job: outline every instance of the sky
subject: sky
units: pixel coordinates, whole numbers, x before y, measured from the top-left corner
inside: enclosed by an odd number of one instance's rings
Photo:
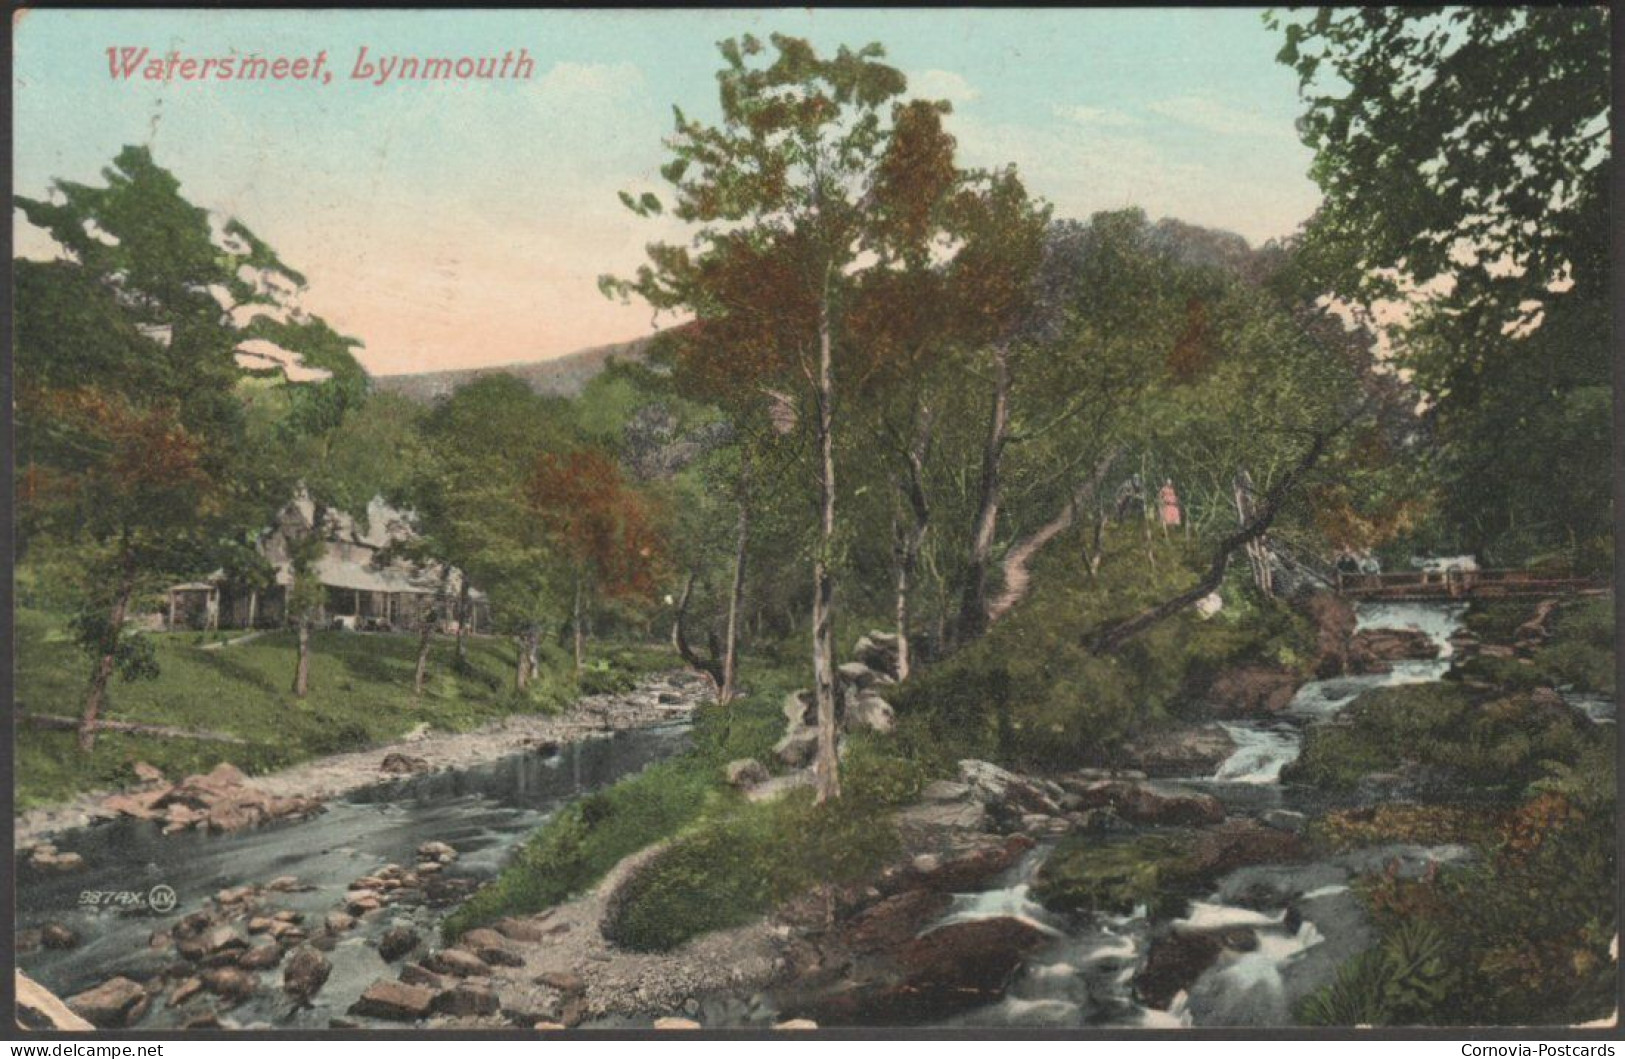
[[[368,11],[45,10],[29,12],[14,32],[14,185],[20,195],[43,195],[53,179],[92,183],[124,144],[147,145],[192,202],[240,219],[308,277],[303,305],[364,344],[359,359],[376,375],[540,360],[650,333],[649,308],[612,302],[597,291],[601,273],[629,274],[651,240],[682,240],[676,221],[641,219],[623,208],[616,192],[656,190],[674,103],[701,120],[716,116],[716,41],[746,33],[802,35],[824,50],[879,41],[916,96],[948,99],[964,165],[1017,165],[1028,187],[1069,218],[1127,206],[1239,233],[1254,243],[1292,233],[1320,201],[1293,125],[1300,110],[1294,73],[1273,60],[1281,43],[1254,9],[1005,10],[504,11]],[[154,82],[113,78],[107,49],[122,46],[203,59],[222,55],[313,58],[325,49],[331,82]],[[351,79],[362,46],[369,56],[495,57],[525,49],[535,62],[533,77],[490,81],[373,81]],[[42,257],[51,245],[14,212],[18,252]]]

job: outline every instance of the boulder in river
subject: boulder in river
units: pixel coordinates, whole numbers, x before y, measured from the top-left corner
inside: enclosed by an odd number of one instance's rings
[[[1422,630],[1413,628],[1370,628],[1356,633],[1351,643],[1351,658],[1358,672],[1380,672],[1388,667],[1372,664],[1411,660],[1433,660],[1441,653],[1438,644]]]
[[[219,967],[206,970],[201,976],[205,988],[219,996],[232,1002],[244,1000],[256,990],[258,983],[257,976],[238,967]]]
[[[453,847],[443,841],[429,841],[418,846],[416,852],[417,859],[421,861],[436,862],[442,864],[448,864],[458,859],[458,853]]]
[[[905,890],[885,898],[863,910],[843,925],[841,940],[843,947],[858,953],[874,953],[894,950],[919,934],[923,929],[946,913],[953,900],[952,895],[944,890]]]
[[[404,956],[419,945],[420,938],[417,932],[408,926],[398,924],[390,928],[378,939],[378,954],[387,962],[392,962]]]
[[[395,1021],[416,1021],[430,1014],[436,993],[426,988],[380,978],[372,984],[348,1010],[352,1015]]]
[[[1199,832],[1190,850],[1192,870],[1204,880],[1211,880],[1243,866],[1268,863],[1288,863],[1301,860],[1305,852],[1305,843],[1300,835],[1247,820],[1231,820],[1222,825]]]
[[[995,1001],[1001,996],[1025,956],[1049,941],[1050,935],[1032,923],[1010,916],[949,924],[912,939],[891,952],[860,965],[851,976],[813,996],[795,999],[785,1005],[786,1009],[813,1016],[819,1024],[880,1025],[932,1021]]]
[[[1287,709],[1303,679],[1296,671],[1283,666],[1245,665],[1223,670],[1212,682],[1203,696],[1215,715],[1222,718],[1266,718],[1278,715]]]
[[[166,1001],[166,1007],[173,1008],[179,1006],[199,993],[203,991],[204,986],[202,978],[194,975],[186,978],[179,982],[169,994]]]
[[[47,924],[40,929],[40,943],[44,948],[60,950],[75,948],[79,943],[79,939],[75,932],[61,923],[53,922]]]
[[[1210,724],[1161,730],[1136,736],[1124,749],[1123,758],[1151,777],[1196,776],[1213,775],[1222,763],[1237,750],[1236,742],[1220,724]]]
[[[431,767],[426,759],[397,752],[390,752],[382,760],[379,767],[381,772],[393,775],[408,775],[429,771]]]
[[[95,987],[68,998],[67,1005],[70,1010],[98,1028],[111,1029],[128,1027],[145,1015],[150,1005],[150,1000],[142,985],[128,978],[116,976]]]
[[[536,943],[545,941],[551,934],[551,929],[546,925],[546,921],[551,915],[550,911],[527,917],[505,917],[496,921],[493,925],[493,929],[504,937],[513,940]]]
[[[490,967],[484,960],[470,952],[454,948],[441,950],[431,954],[423,960],[424,966],[437,973],[455,975],[461,977],[490,975]]]
[[[434,1013],[458,1017],[468,1017],[494,1015],[500,1010],[501,1002],[496,993],[485,985],[461,980],[451,987],[435,995],[431,1002],[431,1009]]]
[[[1334,592],[1324,591],[1315,593],[1305,602],[1309,617],[1315,628],[1316,639],[1314,672],[1317,677],[1323,679],[1350,673],[1350,642],[1357,626],[1357,613],[1348,599]]]
[[[266,970],[279,964],[283,957],[283,949],[276,941],[268,941],[250,948],[237,957],[236,963],[238,967],[253,971]]]
[[[80,870],[85,867],[85,859],[76,852],[59,852],[53,844],[40,844],[31,849],[28,863],[35,871],[62,873]]]
[[[436,991],[444,989],[446,979],[417,963],[406,963],[402,968],[399,974],[400,980],[406,984],[424,987]]]
[[[1225,816],[1223,804],[1212,795],[1183,789],[1122,780],[1069,781],[1063,778],[1062,785],[1078,798],[1078,809],[1110,808],[1121,819],[1137,824],[1156,826],[1202,826],[1221,822]]]
[[[1132,979],[1135,992],[1147,1006],[1165,1010],[1177,994],[1188,989],[1218,958],[1224,947],[1219,938],[1211,933],[1178,932],[1170,931],[1153,938],[1145,964]]]
[[[969,851],[947,859],[935,858],[884,874],[878,884],[881,894],[892,894],[922,889],[948,893],[972,892],[984,887],[995,877],[1014,866],[1026,852],[1036,845],[1027,835],[1011,835],[1000,843]]]

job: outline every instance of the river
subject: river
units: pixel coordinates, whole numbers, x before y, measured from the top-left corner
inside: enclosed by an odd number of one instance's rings
[[[1406,873],[1471,856],[1465,847],[1385,846],[1304,863],[1245,867],[1221,879],[1212,893],[1192,903],[1182,920],[1158,923],[1142,907],[1130,915],[1057,916],[1030,897],[1033,876],[1052,848],[1041,844],[989,892],[960,895],[944,922],[1015,915],[1048,930],[1055,940],[1028,959],[1002,1001],[953,1019],[953,1026],[1107,1027],[1286,1026],[1297,1001],[1332,979],[1340,965],[1375,940],[1350,884],[1355,876],[1397,861]],[[1226,722],[1237,749],[1212,774],[1170,782],[1216,795],[1232,815],[1264,816],[1318,809],[1323,803],[1309,790],[1280,783],[1281,769],[1299,755],[1306,727],[1330,720],[1363,691],[1376,687],[1441,680],[1451,664],[1451,636],[1460,626],[1462,606],[1437,604],[1360,604],[1357,628],[1418,628],[1441,648],[1437,660],[1396,662],[1390,673],[1312,681],[1301,688],[1280,720]],[[1131,987],[1158,930],[1219,931],[1246,927],[1257,941],[1251,951],[1227,951],[1164,1009],[1146,1007]]]

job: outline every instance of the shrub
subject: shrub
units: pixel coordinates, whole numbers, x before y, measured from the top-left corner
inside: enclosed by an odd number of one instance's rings
[[[818,807],[812,803],[811,792],[800,791],[766,803],[736,802],[725,811],[682,835],[624,882],[605,917],[602,933],[613,943],[635,951],[667,951],[700,934],[745,923],[778,904],[821,885],[850,883],[877,870],[897,849],[897,834],[876,802],[851,795]]]
[[[1448,944],[1436,927],[1424,923],[1404,924],[1387,935],[1380,944],[1348,961],[1339,971],[1334,982],[1302,1000],[1296,1013],[1299,1021],[1312,1025],[1345,1027],[1424,1024],[1438,1021],[1459,979]]]
[[[1390,772],[1406,766],[1437,770],[1462,784],[1516,793],[1549,771],[1549,762],[1576,762],[1587,746],[1606,737],[1572,710],[1542,702],[1522,692],[1488,702],[1463,687],[1449,684],[1414,684],[1374,689],[1363,694],[1342,712],[1338,724],[1316,726],[1307,732],[1301,756],[1283,770],[1282,779],[1330,788],[1348,788],[1372,772]]]

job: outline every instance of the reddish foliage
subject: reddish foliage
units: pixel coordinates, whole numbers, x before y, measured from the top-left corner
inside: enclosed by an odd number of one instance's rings
[[[1186,323],[1169,356],[1167,367],[1177,383],[1190,383],[1204,374],[1213,357],[1212,347],[1213,339],[1206,302],[1193,296],[1186,303]]]
[[[647,498],[626,484],[614,459],[596,449],[577,449],[562,454],[544,453],[538,457],[527,487],[528,501],[544,527],[577,564],[591,574],[599,591],[612,598],[647,598],[655,593],[665,562],[665,545],[658,528],[657,512]]]
[[[203,444],[180,423],[172,407],[137,408],[123,397],[91,386],[67,390],[33,391],[21,402],[29,412],[52,424],[54,432],[76,436],[83,460],[84,469],[78,473],[30,468],[21,482],[24,501],[67,498],[90,486],[93,478],[98,489],[112,489],[127,497],[146,492],[208,487],[211,479],[203,463]]]

